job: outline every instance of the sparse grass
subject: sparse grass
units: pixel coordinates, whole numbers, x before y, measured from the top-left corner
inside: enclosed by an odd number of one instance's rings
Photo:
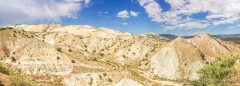
[[[33,81],[33,80],[28,77],[24,75],[17,74],[7,68],[1,63],[0,64],[0,72],[4,74],[9,75],[9,76],[11,80],[11,82],[9,83],[11,83],[15,86],[41,86],[41,84]]]
[[[199,76],[199,80],[194,81],[193,80],[192,85],[199,86],[224,86],[227,84],[221,80],[225,80],[230,78],[236,75],[237,74],[237,70],[235,69],[234,65],[237,59],[238,59],[240,58],[236,56],[233,56],[229,57],[219,57],[214,60],[213,63],[205,66],[201,69],[198,71],[197,72]]]
[[[8,70],[1,62],[0,65],[0,72],[4,74],[9,75],[10,70]]]
[[[92,76],[90,79],[89,85],[92,85],[93,81]]]
[[[136,76],[140,76],[139,75],[137,72],[130,70],[128,71],[130,71],[132,75]]]
[[[156,80],[160,80],[167,81],[168,79],[163,78],[156,75],[154,75],[153,79]]]

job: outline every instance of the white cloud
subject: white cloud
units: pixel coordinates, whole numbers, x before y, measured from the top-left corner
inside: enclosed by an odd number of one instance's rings
[[[137,17],[139,13],[138,12],[130,11],[131,16],[136,17]]]
[[[205,17],[210,20],[214,18],[221,18],[222,19],[229,18],[235,15],[234,13],[225,13],[221,14],[211,14]]]
[[[240,27],[240,23],[239,25],[236,26],[239,27]]]
[[[99,14],[103,13],[102,12],[102,10],[97,13]]]
[[[22,1],[18,0],[0,0],[0,13],[1,11],[0,20],[0,24],[14,23],[23,22],[30,22],[39,21],[57,22],[61,22],[61,18],[63,17],[72,18],[77,18],[76,16],[77,12],[81,10],[83,6],[80,4],[85,3],[83,0],[65,0],[61,1],[55,0],[26,0]],[[91,0],[88,0],[88,4],[90,1]]]
[[[88,5],[89,4],[91,0],[85,0],[85,4]]]
[[[207,23],[193,22],[185,22],[187,23],[183,23],[176,26],[179,28],[187,29],[200,28],[205,28],[210,25]]]
[[[127,25],[129,24],[127,23],[122,23],[122,25],[126,26]]]
[[[187,23],[183,23],[176,25],[166,26],[164,27],[164,31],[173,30],[177,28],[185,29],[189,29],[200,28],[205,28],[209,26],[211,24],[206,23],[196,22],[185,22]]]
[[[177,28],[174,26],[166,26],[164,29],[164,31],[173,30]]]
[[[107,14],[108,13],[110,12],[103,12]]]
[[[128,14],[127,10],[122,10],[124,11],[120,11],[117,15],[117,17],[124,18],[124,19],[127,18],[131,18],[129,16],[129,12]]]
[[[163,11],[159,4],[154,0],[138,0],[140,6],[144,8],[146,12],[151,19],[152,21],[159,22],[164,22],[168,25],[171,27],[165,27],[164,30],[170,30],[174,29],[170,26],[174,26],[177,28],[181,28],[180,27],[188,29],[197,28],[207,27],[213,25],[228,24],[232,24],[239,20],[240,20],[240,1],[238,0],[226,0],[222,1],[216,0],[165,0],[166,2],[170,4],[171,9],[167,11]],[[188,17],[194,14],[200,13],[204,13],[205,11],[207,14],[206,19],[200,19],[202,20],[191,18],[187,18],[183,16],[186,16]],[[199,25],[203,25],[204,26],[199,26]],[[191,23],[186,23],[189,22]]]
[[[232,17],[227,19],[215,21],[213,21],[213,25],[227,24],[233,24],[234,22],[239,20],[240,18],[240,16],[236,16],[238,17]]]
[[[163,18],[161,14],[163,13],[161,13],[162,9],[161,10],[160,6],[156,1],[152,0],[138,0],[140,4],[145,10],[149,17],[152,18],[152,21],[161,22],[163,22]]]
[[[77,19],[79,17],[72,17],[73,19]]]
[[[236,28],[232,26],[229,26],[231,27],[227,27],[231,29],[232,28]]]

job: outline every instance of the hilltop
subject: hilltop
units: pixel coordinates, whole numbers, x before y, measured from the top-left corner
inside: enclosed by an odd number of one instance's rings
[[[58,82],[68,86],[77,85],[85,85],[94,86],[98,85],[111,86],[113,85],[122,86],[128,82],[134,84],[139,84],[151,86],[156,85],[183,85],[173,81],[179,78],[184,78],[189,80],[193,80],[198,78],[196,71],[200,69],[205,65],[211,63],[217,56],[230,55],[233,53],[239,53],[240,49],[232,42],[226,42],[206,34],[200,34],[190,39],[186,39],[179,37],[171,41],[165,38],[152,33],[145,34],[142,36],[138,36],[106,28],[97,28],[87,25],[75,25],[63,26],[59,24],[46,24],[32,25],[25,24],[21,25],[9,25],[5,26],[6,29],[0,31],[0,54],[1,62],[8,66],[11,69],[18,73],[31,76],[35,80],[41,82]],[[11,61],[13,57],[16,61]]]

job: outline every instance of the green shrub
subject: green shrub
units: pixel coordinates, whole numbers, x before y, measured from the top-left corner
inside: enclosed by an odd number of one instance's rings
[[[9,77],[11,81],[10,84],[11,82],[13,86],[41,86],[41,84],[39,83],[34,82],[32,79],[26,76],[15,73],[11,70],[10,70],[7,68],[1,63],[0,64],[0,72],[4,74],[9,75]]]
[[[72,63],[76,63],[75,60],[71,60]]]
[[[103,73],[103,76],[107,76],[107,74],[105,73]]]
[[[197,72],[199,76],[199,80],[196,80],[191,83],[192,85],[199,86],[221,86],[226,84],[221,80],[225,80],[229,79],[237,74],[237,70],[234,67],[234,65],[236,61],[238,58],[234,56],[230,56],[232,57],[219,57],[214,60],[212,64],[206,65],[201,69],[198,71]]]
[[[0,64],[0,72],[4,74],[9,75],[9,71],[1,62]]]
[[[11,57],[12,62],[15,62],[17,60],[13,57]]]
[[[92,52],[95,53],[97,51],[95,50]]]
[[[104,56],[104,54],[102,53],[100,53],[100,56]]]
[[[67,51],[72,52],[72,50],[70,49]]]
[[[101,80],[102,78],[102,76],[100,75],[98,75]]]
[[[85,48],[87,48],[87,45],[84,45]]]
[[[112,79],[110,78],[108,78],[108,82],[112,82]]]
[[[83,39],[83,37],[81,36],[78,37],[81,39]]]
[[[95,57],[94,56],[93,61],[97,61],[97,58]]]
[[[0,28],[0,31],[6,30],[6,28]]]
[[[59,52],[61,52],[61,48],[58,47],[57,50]]]
[[[127,58],[125,57],[127,56],[123,55],[124,58]]]
[[[139,75],[137,72],[130,70],[128,71],[130,71],[132,75],[136,76],[140,76]]]
[[[92,76],[90,79],[89,85],[92,85],[93,81]]]
[[[60,58],[58,55],[57,57],[58,61]]]
[[[135,55],[137,53],[133,52],[131,53]]]
[[[13,37],[17,37],[14,33],[13,36]]]

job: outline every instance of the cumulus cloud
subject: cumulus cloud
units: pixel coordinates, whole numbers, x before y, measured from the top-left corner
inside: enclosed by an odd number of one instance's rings
[[[177,27],[175,26],[166,26],[164,29],[164,31],[173,30]]]
[[[193,22],[187,22],[185,23],[184,23],[177,25],[177,27],[185,29],[189,29],[198,28],[205,28],[210,25],[207,23]]]
[[[232,28],[236,28],[232,26],[229,26],[231,27],[227,27],[231,29]]]
[[[226,19],[215,21],[214,20],[213,25],[227,24],[233,24],[234,22],[239,20],[240,18],[240,16],[236,16],[238,17],[233,17]]]
[[[160,6],[156,1],[152,0],[138,0],[140,4],[145,10],[149,17],[152,18],[152,21],[161,22],[163,22],[162,12],[161,14],[162,8]]]
[[[127,23],[122,23],[122,25],[126,26],[127,25],[129,24]]]
[[[136,17],[137,17],[139,13],[138,12],[130,11],[131,16]]]
[[[209,26],[211,24],[206,23],[196,22],[185,22],[187,23],[183,23],[176,25],[172,26],[174,25],[170,26],[166,26],[164,29],[164,31],[173,30],[177,28],[185,29],[189,29],[200,28],[205,28]]]
[[[82,4],[89,4],[90,0],[23,0],[25,1],[19,0],[0,0],[0,13],[1,11],[0,20],[0,24],[13,23],[21,22],[40,21],[59,22],[61,22],[61,18],[65,17],[68,18],[77,18],[76,16],[77,12],[81,10],[83,8]]]
[[[222,1],[216,0],[165,0],[166,2],[170,4],[171,9],[167,11],[163,12],[163,11],[160,5],[154,0],[138,0],[139,4],[143,7],[148,15],[152,20],[152,21],[159,22],[164,22],[171,26],[166,26],[164,30],[171,30],[173,29],[172,25],[176,28],[184,28],[188,29],[197,28],[206,28],[207,26],[214,25],[226,24],[230,24],[234,23],[240,19],[240,4],[239,6],[240,2],[239,0],[226,0]],[[190,16],[198,13],[207,13],[207,14],[206,18],[201,20],[192,18],[185,18],[185,16],[189,17]],[[206,21],[204,22],[198,22],[200,21]],[[204,25],[200,27],[199,25]],[[189,22],[191,23],[186,23]]]
[[[128,11],[126,10],[122,10],[124,11],[120,11],[117,15],[117,17],[124,18],[125,19],[126,18],[130,18],[129,15]]]

